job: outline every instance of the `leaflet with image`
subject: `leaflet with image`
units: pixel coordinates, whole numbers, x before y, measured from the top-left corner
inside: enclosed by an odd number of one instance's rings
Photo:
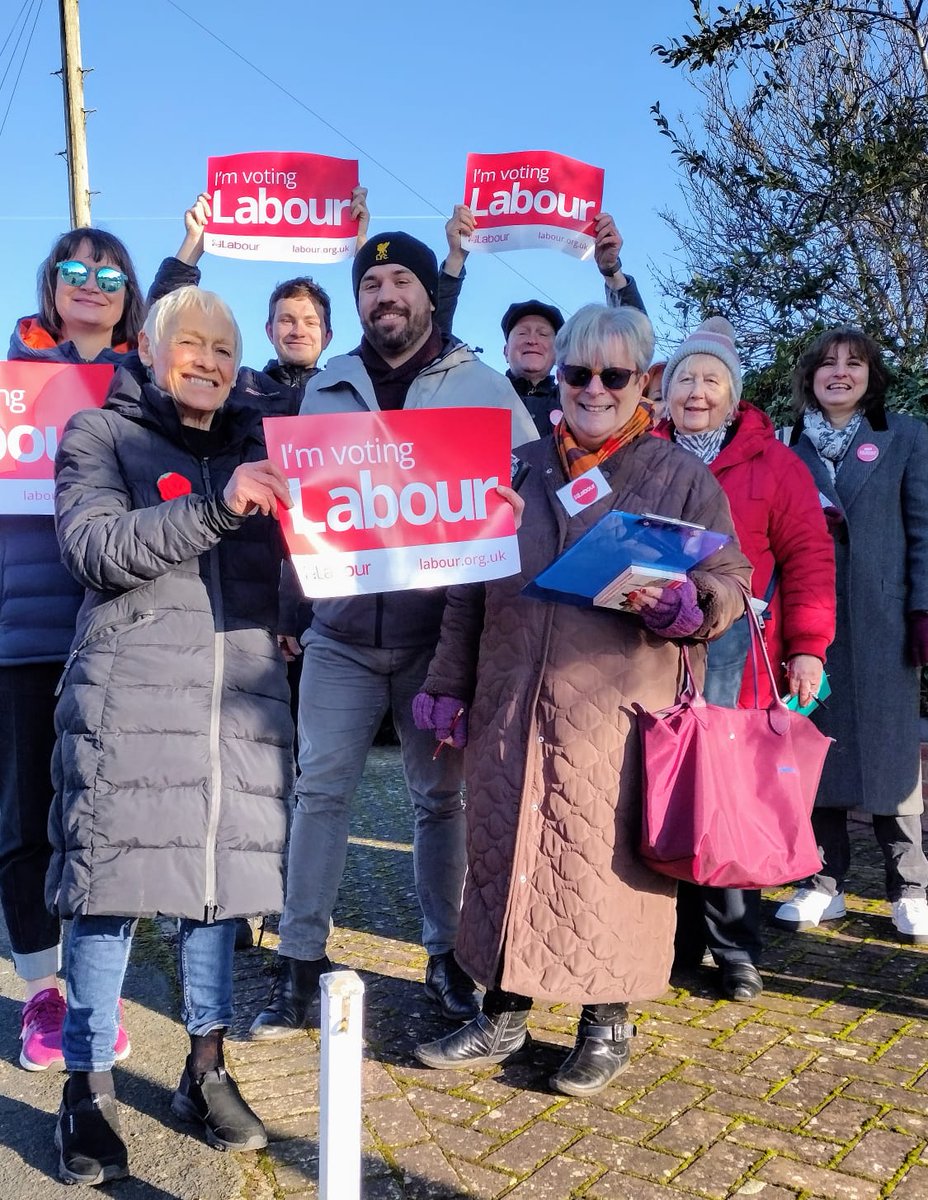
[[[686,580],[686,572],[636,564],[632,564],[594,596],[592,603],[596,606],[624,610],[628,610],[628,598],[631,593],[645,586],[662,588],[670,586],[677,586]]]

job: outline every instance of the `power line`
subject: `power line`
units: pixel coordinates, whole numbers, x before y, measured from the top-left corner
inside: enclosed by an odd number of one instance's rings
[[[15,30],[22,19],[22,26],[19,31],[16,42],[10,53],[10,59],[0,80],[0,88],[1,90],[14,61],[17,49],[28,24],[29,15],[25,10],[30,9],[37,0],[24,0],[19,12],[0,50],[1,58]]]
[[[2,136],[13,102],[31,44],[42,6],[43,0],[35,0],[35,14],[17,74],[14,81],[10,98],[0,126],[0,138]]]
[[[355,141],[235,48],[173,0],[165,0],[177,11],[283,94],[337,135],[361,155],[366,158],[444,219],[444,214],[440,208]],[[527,283],[537,294],[557,304],[556,300],[501,256],[493,255],[495,259],[504,267]]]

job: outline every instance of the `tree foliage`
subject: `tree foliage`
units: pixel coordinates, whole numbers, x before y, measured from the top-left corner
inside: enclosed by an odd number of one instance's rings
[[[701,97],[699,124],[669,120],[656,104],[652,110],[659,128],[671,141],[681,172],[682,207],[662,213],[680,240],[679,260],[660,279],[684,332],[709,313],[721,312],[733,322],[748,365],[752,395],[767,407],[781,408],[787,398],[789,370],[798,348],[820,329],[848,322],[863,327],[885,345],[901,379],[894,400],[911,411],[927,412],[928,313],[928,0],[873,0],[856,4],[825,0],[744,4],[714,10],[695,0],[692,31],[654,48],[665,64],[685,71]]]

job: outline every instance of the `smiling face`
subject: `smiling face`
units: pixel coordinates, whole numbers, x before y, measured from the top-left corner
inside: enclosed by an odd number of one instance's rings
[[[838,341],[829,348],[814,373],[812,383],[814,397],[823,414],[830,423],[840,428],[848,422],[863,400],[869,384],[869,366],[865,358],[847,343]]]
[[[531,314],[516,322],[512,327],[504,347],[504,355],[514,376],[527,379],[531,384],[537,384],[551,373],[555,360],[554,344],[555,330],[551,323],[542,316]]]
[[[431,333],[433,308],[426,290],[416,275],[407,268],[399,265],[382,265],[369,268],[360,281],[358,296],[358,311],[365,337],[377,352],[390,364],[396,366],[406,361],[424,345]]]
[[[623,389],[607,389],[598,374],[594,374],[586,387],[572,387],[566,381],[560,368],[558,372],[561,405],[567,425],[579,445],[586,450],[595,451],[618,432],[633,415],[641,400],[648,382],[648,373],[638,373],[634,359],[620,338],[611,337],[592,361],[575,362],[570,365],[586,366],[597,372],[609,367],[624,368],[632,372],[628,382]]]
[[[126,300],[126,287],[110,293],[101,291],[97,283],[95,271],[98,266],[109,266],[121,271],[121,266],[106,254],[96,261],[93,256],[93,249],[88,239],[82,239],[71,259],[83,263],[88,269],[88,281],[80,287],[67,284],[58,275],[55,286],[54,305],[60,319],[64,341],[91,335],[106,335],[107,342],[111,341],[113,331],[122,317]]]
[[[671,419],[678,432],[685,434],[707,433],[719,428],[729,416],[733,408],[731,382],[728,370],[719,358],[709,354],[693,354],[684,359],[673,375],[667,399]]]
[[[275,306],[273,319],[266,324],[266,332],[274,347],[279,362],[302,367],[314,367],[323,351],[331,341],[332,333],[326,328],[325,315],[321,306],[307,296],[296,296],[278,300]]]
[[[140,335],[139,353],[143,362],[151,366],[156,384],[174,398],[182,424],[203,429],[209,428],[214,414],[228,398],[236,376],[235,353],[235,331],[230,322],[220,314],[208,314],[198,308],[190,308],[179,313],[153,346],[145,332]]]

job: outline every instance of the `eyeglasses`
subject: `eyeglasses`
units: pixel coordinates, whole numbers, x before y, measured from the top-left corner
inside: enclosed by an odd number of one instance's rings
[[[55,264],[61,280],[69,286],[82,287],[89,281],[90,269],[83,263],[76,260],[63,260]],[[115,293],[122,289],[128,280],[128,276],[124,273],[111,266],[100,266],[93,269],[98,288],[105,293]]]
[[[588,367],[579,365],[561,364],[560,371],[565,382],[571,387],[582,389],[588,386],[594,376],[598,376],[604,388],[615,391],[624,389],[632,378],[640,374],[637,369],[610,367],[595,371]]]

